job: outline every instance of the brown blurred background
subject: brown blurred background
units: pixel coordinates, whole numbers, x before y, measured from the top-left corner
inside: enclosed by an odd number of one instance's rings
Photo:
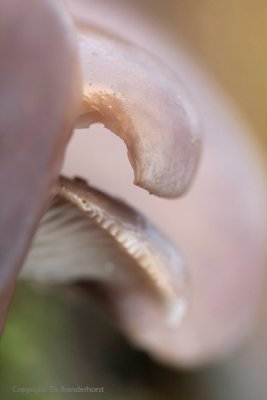
[[[267,2],[263,0],[181,0],[169,0],[165,1],[155,0],[147,0],[147,7],[154,11],[158,18],[166,22],[180,40],[184,41],[200,59],[203,64],[230,94],[243,112],[244,116],[254,128],[263,145],[267,144],[267,114],[266,110],[267,78],[266,70],[267,60]]]

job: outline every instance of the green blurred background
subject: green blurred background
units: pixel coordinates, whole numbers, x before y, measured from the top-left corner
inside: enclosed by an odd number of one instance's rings
[[[221,400],[267,400],[267,316],[264,307],[258,328],[250,342],[229,359],[217,365],[190,372],[179,372],[157,365],[144,354],[131,348],[124,339],[95,308],[92,302],[72,289],[64,288],[48,289],[18,284],[5,334],[1,341],[0,354],[0,399],[11,400],[19,398],[32,399],[99,398],[113,400],[138,399]],[[199,59],[211,75],[215,77],[233,98],[243,113],[244,117],[254,128],[255,134],[263,149],[267,141],[267,115],[266,109],[267,77],[266,70],[267,60],[267,2],[263,0],[190,0],[172,1],[146,0],[143,5],[163,22],[168,24],[173,33],[188,46]],[[21,394],[12,392],[13,385],[20,386],[80,386],[104,387],[104,393],[86,394],[63,394],[57,393],[35,394]]]

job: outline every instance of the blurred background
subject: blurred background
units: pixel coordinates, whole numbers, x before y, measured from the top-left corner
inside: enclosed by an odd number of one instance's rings
[[[223,1],[209,0],[198,1],[194,0],[168,0],[164,2],[157,0],[149,0],[145,2],[148,7],[155,12],[160,20],[165,22],[176,36],[186,44],[201,61],[204,66],[234,99],[243,113],[248,122],[255,128],[255,132],[263,146],[267,141],[267,121],[266,104],[267,82],[266,70],[267,58],[267,5],[265,1],[259,0],[254,1],[246,0],[227,0]]]
[[[267,400],[267,307],[263,306],[259,324],[252,339],[228,359],[217,364],[193,371],[175,371],[156,364],[141,352],[134,350],[95,307],[88,297],[70,288],[45,289],[19,283],[17,288],[0,350],[0,398],[10,400],[17,398],[59,400],[68,397],[72,399],[81,398],[124,399],[235,400]],[[164,0],[146,0],[141,3],[151,13],[191,50],[206,69],[231,96],[241,111],[245,120],[254,128],[255,136],[263,150],[267,141],[267,114],[266,110],[267,76],[265,69],[267,64],[267,2],[260,0]],[[57,393],[27,394],[13,393],[11,389],[15,381],[18,386],[87,386],[104,388],[104,392],[87,394],[61,394]]]

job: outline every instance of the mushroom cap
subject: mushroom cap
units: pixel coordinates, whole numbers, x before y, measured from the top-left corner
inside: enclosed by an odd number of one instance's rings
[[[56,181],[61,165],[65,148],[71,133],[81,100],[81,83],[76,38],[70,17],[60,3],[52,0],[37,2],[33,0],[2,0],[0,7],[0,56],[1,60],[0,79],[0,185],[1,189],[0,208],[0,331],[2,327],[8,299],[13,287],[15,278],[22,263],[41,215],[52,195],[51,190]]]
[[[83,69],[84,93],[83,109],[76,126],[80,128],[99,122],[117,135],[126,143],[129,159],[134,171],[134,184],[145,189],[150,193],[161,197],[174,198],[184,193],[189,187],[195,175],[199,162],[201,150],[201,126],[199,119],[189,95],[174,71],[173,71],[159,59],[147,51],[122,38],[102,29],[98,29],[94,26],[78,24],[80,50]]]

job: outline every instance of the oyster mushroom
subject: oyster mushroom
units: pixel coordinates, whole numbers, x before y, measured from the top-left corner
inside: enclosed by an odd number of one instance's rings
[[[62,114],[56,115],[52,114],[48,124],[42,127],[46,136],[43,140],[43,131],[38,132],[38,141],[32,136],[38,125],[32,125],[30,131],[25,123],[25,148],[22,161],[27,166],[20,169],[22,176],[17,172],[19,158],[15,148],[11,148],[14,159],[6,166],[5,179],[12,177],[11,168],[16,172],[18,181],[25,196],[25,206],[8,204],[9,192],[3,202],[10,212],[22,213],[17,218],[13,228],[21,241],[22,230],[26,230],[26,234],[23,238],[23,248],[13,254],[15,266],[7,259],[3,268],[3,302],[6,306],[6,294],[4,290],[9,282],[13,282],[42,211],[52,193],[63,152],[70,134],[71,124],[76,113],[76,126],[98,122],[102,122],[122,138],[127,145],[129,158],[135,171],[135,183],[152,193],[166,197],[174,197],[184,192],[190,184],[199,161],[200,148],[199,129],[196,116],[187,94],[175,73],[153,56],[130,43],[101,30],[99,32],[92,26],[88,31],[81,26],[78,27],[84,82],[82,107],[77,112],[77,105],[82,99],[79,84],[79,76],[72,27],[61,6],[45,5],[55,19],[54,23],[62,41],[62,56],[55,51],[61,44],[56,35],[48,63],[43,65],[43,70],[32,64],[20,73],[18,79],[28,83],[30,69],[38,68],[36,82],[44,80],[49,89],[49,95],[44,105],[56,113],[58,106]],[[147,228],[145,232],[151,234],[151,240],[157,243],[159,254],[156,258],[156,244],[148,251],[149,255],[140,264],[150,281],[154,285],[168,307],[179,317],[184,307],[184,300],[178,289],[184,285],[181,278],[174,285],[171,281],[172,274],[181,276],[181,261],[173,247],[153,228]],[[27,37],[31,35],[35,39],[35,29],[44,42],[36,42],[39,52],[44,51],[48,41],[38,23],[42,9],[34,8],[30,11],[35,21],[27,25],[28,20],[23,21]],[[22,86],[33,102],[42,95],[43,87]],[[26,51],[37,51],[30,39],[26,44],[18,42],[19,50],[15,54],[16,58],[13,63]],[[38,120],[40,110],[38,101],[35,107],[28,105],[31,113],[29,118]],[[29,164],[24,160],[31,150],[36,155]],[[12,94],[11,75],[5,85]],[[3,228],[3,235],[7,244],[12,241]],[[67,64],[59,81],[55,82],[60,74],[65,60]],[[158,265],[153,266],[152,259],[158,258]],[[12,22],[16,15],[11,14],[7,20]],[[150,96],[153,102],[147,104],[146,95]],[[10,256],[10,251],[3,250],[4,256]],[[140,238],[140,243],[144,246],[146,238]],[[106,79],[107,73],[111,74],[112,80]],[[10,225],[10,215],[4,217]],[[14,130],[14,141],[19,134]],[[4,42],[3,49],[7,52],[7,46]],[[54,37],[52,28],[50,40]],[[55,90],[50,93],[50,85]],[[30,183],[34,193],[29,190]],[[65,82],[69,78],[72,84]],[[63,91],[60,85],[66,85]],[[124,75],[124,82],[119,78]],[[19,241],[16,245],[16,251],[19,246]],[[132,83],[127,77],[132,77]]]
[[[121,202],[90,187],[78,180],[71,181],[61,178],[56,193],[57,200],[52,204],[39,228],[21,275],[25,278],[31,278],[52,282],[66,282],[82,280],[97,281],[109,296],[109,307],[133,341],[141,342],[137,338],[142,333],[141,345],[148,347],[159,339],[153,333],[157,324],[172,328],[180,322],[186,311],[186,282],[183,262],[177,250],[170,241],[139,213]],[[145,50],[102,29],[96,29],[94,25],[85,26],[76,20],[83,71],[83,105],[75,126],[81,129],[98,121],[119,136],[127,146],[129,159],[134,170],[135,184],[158,196],[173,198],[185,192],[193,179],[200,157],[200,124],[189,96],[176,74],[169,67]],[[69,250],[65,259],[63,249],[67,246]],[[96,234],[99,244],[93,238]],[[147,95],[151,100],[148,104]]]
[[[107,29],[138,45],[154,51],[183,78],[201,117],[205,137],[202,157],[194,183],[187,195],[180,199],[169,201],[150,196],[131,185],[131,173],[119,143],[101,127],[91,127],[89,132],[76,131],[69,148],[63,174],[80,175],[102,190],[122,198],[143,213],[167,235],[181,252],[189,275],[189,290],[188,311],[178,327],[171,329],[163,324],[150,325],[154,338],[149,344],[142,336],[143,330],[135,331],[135,340],[153,355],[170,364],[177,365],[196,365],[224,357],[243,342],[253,328],[260,303],[266,267],[266,186],[263,166],[260,153],[251,139],[252,132],[231,103],[212,82],[210,77],[206,77],[197,64],[181,46],[177,45],[177,58],[168,48],[166,43],[162,44],[156,32],[149,33],[147,26],[143,28],[141,15],[130,14],[121,2],[93,1],[89,3],[81,0],[77,2],[67,1],[78,27],[81,20],[83,26],[87,24]],[[88,6],[92,12],[86,12]]]
[[[266,256],[263,240],[266,230],[263,208],[266,192],[253,151],[240,133],[246,130],[211,86],[182,51],[178,60],[173,62],[161,47],[161,56],[165,58],[165,65],[137,44],[142,35],[131,30],[129,40],[119,38],[122,30],[126,36],[125,19],[107,11],[108,1],[66,1],[68,8],[73,15],[78,32],[84,81],[83,104],[77,115],[77,127],[84,127],[95,122],[101,122],[125,141],[137,184],[152,193],[165,197],[174,197],[184,192],[190,184],[198,164],[200,148],[199,125],[187,93],[172,70],[177,70],[184,77],[205,122],[206,146],[195,184],[187,196],[181,200],[169,202],[146,196],[126,182],[131,180],[126,166],[116,170],[116,180],[111,179],[111,173],[101,176],[94,163],[80,174],[98,184],[105,191],[114,192],[136,208],[140,208],[165,232],[171,237],[174,244],[141,214],[132,208],[78,180],[74,181],[62,178],[54,192],[56,196],[40,225],[22,272],[24,277],[56,282],[87,280],[97,281],[104,290],[104,303],[112,312],[130,338],[157,358],[174,365],[194,365],[212,360],[237,345],[248,331],[256,312]],[[110,156],[115,163],[121,156],[112,140],[112,148],[99,147],[107,165]],[[88,138],[91,149],[102,139],[91,134]],[[80,146],[72,162],[78,166],[84,146]],[[189,282],[184,275],[184,263],[178,252],[179,245],[189,272]],[[189,287],[188,310],[186,300],[187,282]],[[68,160],[69,171],[74,168]],[[146,47],[157,49],[158,44]]]

